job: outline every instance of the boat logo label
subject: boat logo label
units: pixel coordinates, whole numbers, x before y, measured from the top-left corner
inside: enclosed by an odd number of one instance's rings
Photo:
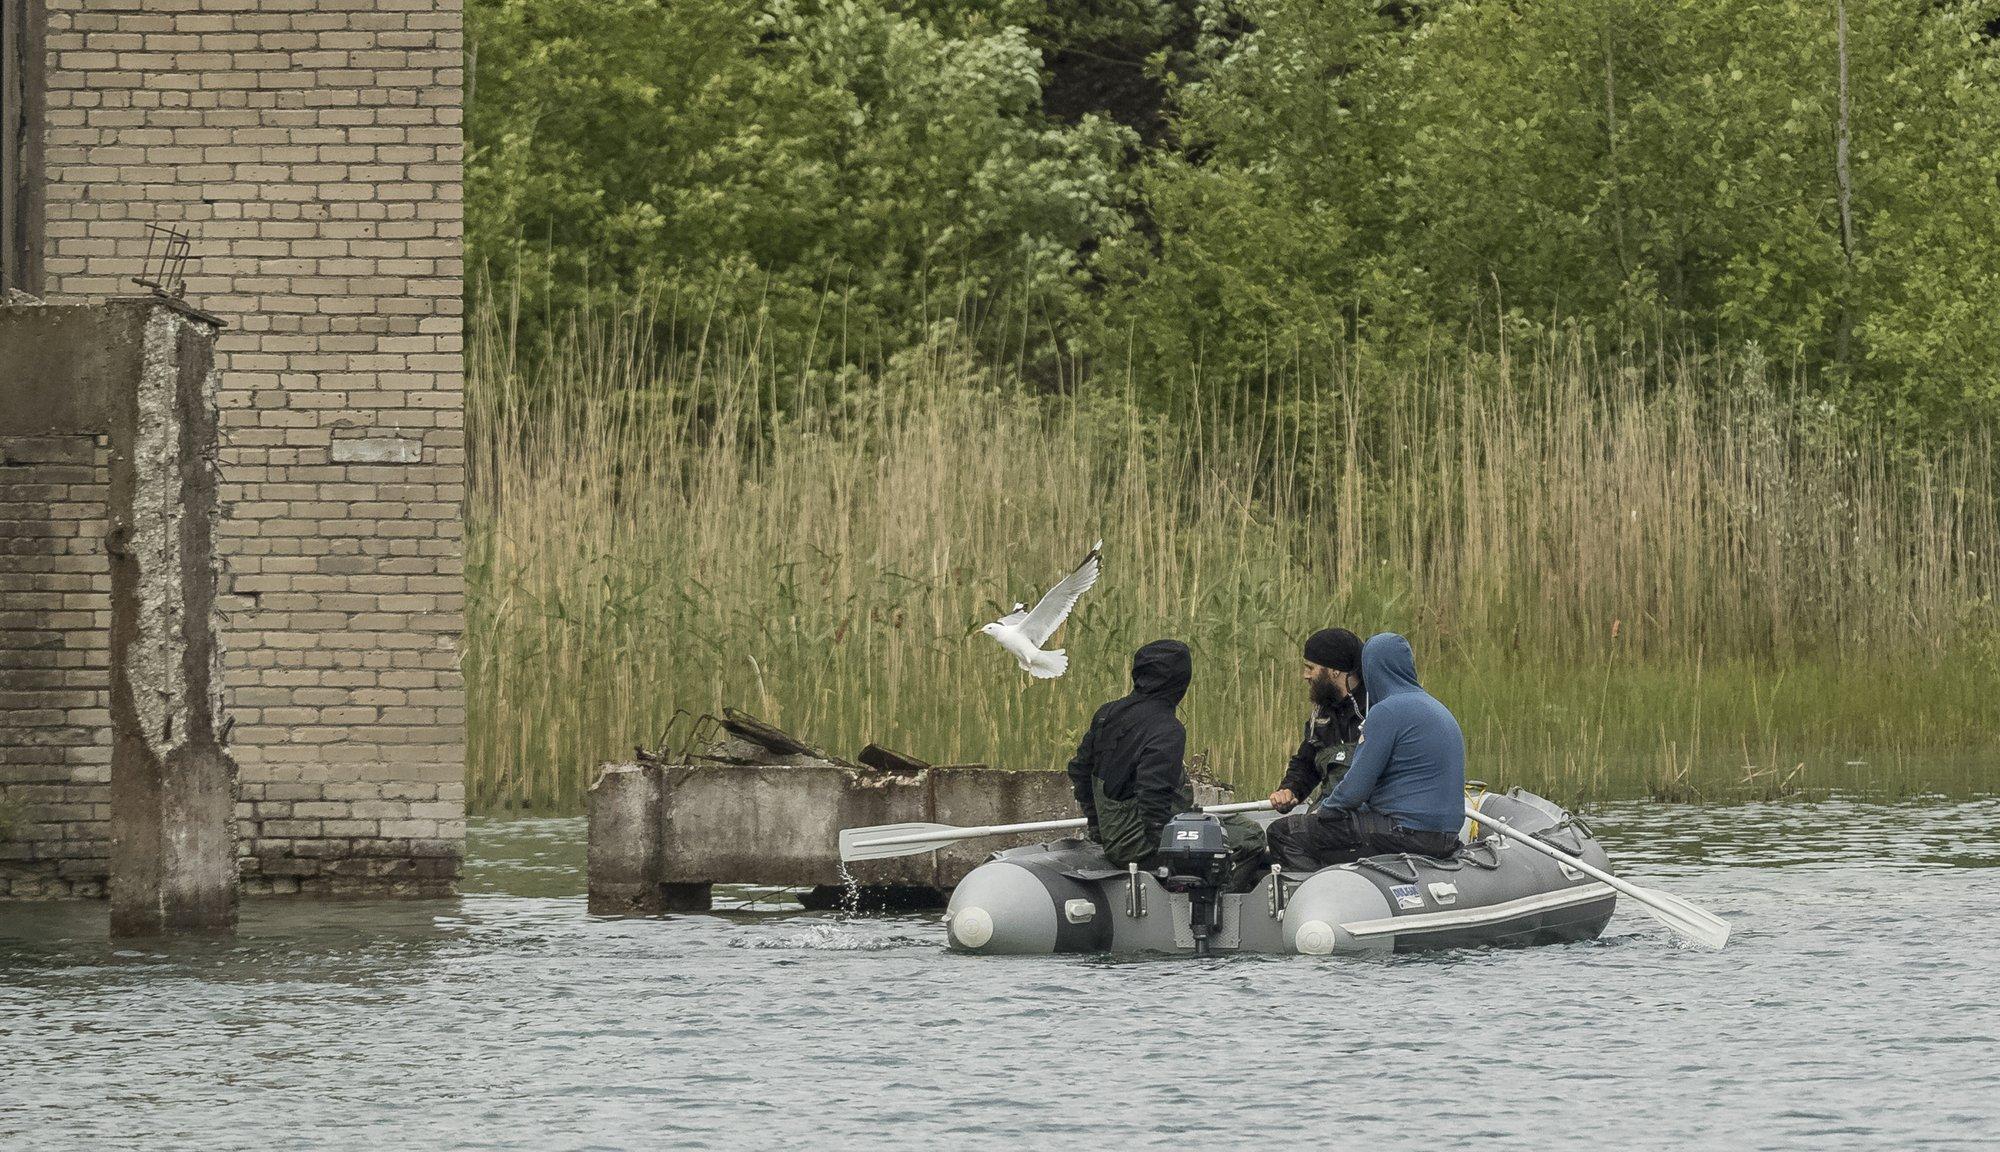
[[[1402,910],[1419,909],[1424,906],[1424,900],[1417,885],[1412,884],[1394,886],[1390,889],[1391,895],[1395,898],[1398,908]]]

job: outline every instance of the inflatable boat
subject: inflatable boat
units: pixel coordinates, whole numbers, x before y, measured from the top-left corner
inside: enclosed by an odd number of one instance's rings
[[[945,916],[949,948],[976,954],[1255,952],[1289,954],[1374,954],[1480,946],[1523,946],[1593,939],[1613,914],[1617,893],[1561,859],[1513,844],[1512,837],[1529,836],[1602,870],[1608,862],[1590,830],[1580,819],[1541,797],[1516,789],[1504,794],[1477,792],[1467,799],[1485,820],[1469,820],[1460,833],[1465,847],[1449,861],[1406,854],[1375,856],[1301,875],[1271,867],[1248,892],[1226,892],[1230,866],[1220,821],[1213,815],[1186,812],[1167,824],[1152,870],[1111,866],[1095,843],[1075,838],[1001,851],[970,873],[954,890]],[[1508,836],[1492,834],[1502,822]]]

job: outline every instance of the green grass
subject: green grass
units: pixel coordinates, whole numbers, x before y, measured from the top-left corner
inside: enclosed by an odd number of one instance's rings
[[[1863,792],[1889,799],[1940,792],[1957,795],[1992,792],[2000,783],[1989,726],[1996,720],[1990,673],[1910,659],[1902,664],[1870,667],[1824,659],[1634,664],[1611,657],[1592,662],[1521,665],[1492,654],[1446,662],[1431,679],[1432,690],[1452,705],[1467,733],[1471,775],[1506,785],[1520,784],[1564,801],[1642,796],[1671,801],[1724,801]]]
[[[1297,643],[1325,624],[1409,633],[1425,680],[1462,719],[1474,776],[1571,800],[1646,795],[1714,801],[1860,787],[1889,794],[1990,791],[2000,714],[1992,595],[2000,552],[1990,456],[1978,441],[1920,458],[1895,451],[1861,428],[1823,426],[1751,364],[1711,356],[1601,362],[1576,345],[1395,375],[1338,364],[1273,380],[1255,395],[1163,381],[1150,414],[1129,378],[1089,379],[1056,395],[1035,394],[973,359],[945,333],[877,378],[828,381],[768,362],[750,331],[722,326],[702,357],[662,364],[649,354],[648,317],[585,322],[565,351],[530,365],[516,362],[499,316],[480,314],[470,352],[469,783],[475,810],[574,810],[600,762],[657,742],[681,714],[737,705],[840,753],[875,740],[933,761],[1059,767],[1097,703],[1123,692],[1130,651],[1162,635],[1188,640],[1198,659],[1183,717],[1212,770],[1253,790],[1274,784],[1304,716]],[[973,628],[1016,599],[1030,599],[1101,534],[1106,576],[1058,637],[1073,659],[1063,680],[1033,683]]]

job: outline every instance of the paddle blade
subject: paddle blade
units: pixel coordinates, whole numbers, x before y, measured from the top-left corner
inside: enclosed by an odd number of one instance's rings
[[[964,838],[965,829],[934,823],[903,823],[841,830],[839,834],[840,859],[844,862],[901,857],[935,850]],[[877,843],[886,840],[898,841],[894,843]]]
[[[1643,889],[1642,906],[1655,918],[1679,935],[1696,943],[1719,950],[1726,946],[1731,930],[1727,922],[1677,896],[1655,889]]]

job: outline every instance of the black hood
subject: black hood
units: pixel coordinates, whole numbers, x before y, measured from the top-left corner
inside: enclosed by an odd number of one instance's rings
[[[1175,640],[1160,640],[1144,645],[1134,656],[1132,668],[1133,695],[1177,705],[1186,693],[1191,680],[1192,666],[1191,653],[1186,644]]]
[[[1088,817],[1097,818],[1097,788],[1108,801],[1136,801],[1145,826],[1142,856],[1150,853],[1161,828],[1186,799],[1185,729],[1175,712],[1191,681],[1192,661],[1188,645],[1172,639],[1145,644],[1132,658],[1132,692],[1099,707],[1068,769],[1074,790]]]

